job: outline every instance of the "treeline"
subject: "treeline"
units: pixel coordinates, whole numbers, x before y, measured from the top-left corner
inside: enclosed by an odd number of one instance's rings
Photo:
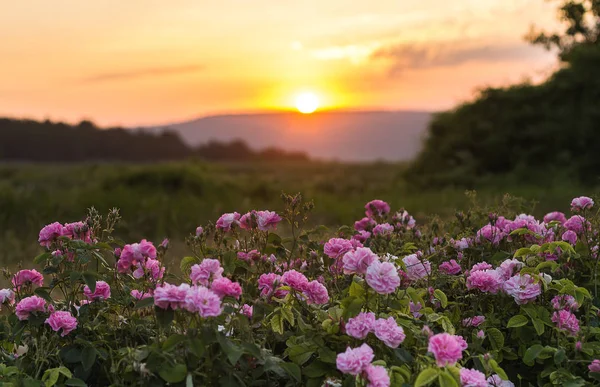
[[[83,121],[77,125],[71,125],[59,122],[9,119],[0,117],[0,160],[11,161],[58,162],[111,161],[134,162],[147,162],[179,160],[193,158],[213,161],[308,160],[308,155],[300,152],[289,152],[278,149],[270,148],[260,151],[253,150],[242,140],[227,142],[213,141],[195,148],[185,144],[176,133],[167,131],[155,134],[138,130],[129,130],[121,128],[100,129],[91,122]]]
[[[482,91],[477,99],[435,117],[430,124],[423,149],[406,173],[409,179],[422,186],[458,185],[472,187],[488,178],[504,175],[516,181],[535,181],[540,183],[562,177],[590,184],[599,184],[600,171],[600,50],[599,28],[600,24],[600,3],[584,1],[578,2],[568,1],[558,10],[567,24],[567,31],[562,35],[533,34],[529,39],[534,43],[557,49],[563,66],[540,85],[522,84],[504,88],[489,88]]]

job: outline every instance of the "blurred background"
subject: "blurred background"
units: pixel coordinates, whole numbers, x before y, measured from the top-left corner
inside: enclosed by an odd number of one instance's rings
[[[260,209],[281,210],[280,192],[299,192],[316,203],[312,223],[333,226],[349,224],[362,216],[364,203],[375,198],[388,201],[395,209],[405,208],[420,221],[432,216],[449,217],[473,200],[466,190],[477,190],[477,200],[487,204],[499,203],[505,193],[524,198],[525,210],[539,216],[551,210],[566,210],[572,197],[597,191],[600,166],[600,0],[454,0],[295,1],[253,0],[101,1],[97,2],[35,0],[0,4],[0,152],[0,265],[29,260],[41,250],[36,242],[39,229],[47,223],[81,221],[90,205],[103,212],[118,206],[124,219],[117,232],[125,240],[170,238],[175,249],[183,248],[183,239],[198,227],[226,212]]]

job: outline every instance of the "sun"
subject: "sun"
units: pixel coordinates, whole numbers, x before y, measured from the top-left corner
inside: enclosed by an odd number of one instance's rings
[[[297,96],[296,101],[296,107],[298,111],[304,114],[309,114],[315,112],[319,106],[319,99],[315,93],[309,92],[303,92]]]

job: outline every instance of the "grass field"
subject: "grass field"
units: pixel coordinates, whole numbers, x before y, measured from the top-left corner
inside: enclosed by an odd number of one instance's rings
[[[349,224],[363,216],[363,204],[374,198],[387,200],[395,210],[404,207],[420,221],[434,214],[444,217],[452,216],[456,209],[463,209],[470,204],[463,188],[449,188],[442,190],[417,190],[402,178],[403,165],[379,163],[366,164],[308,163],[289,163],[211,164],[191,162],[183,163],[144,165],[99,164],[79,165],[56,165],[6,164],[0,166],[0,265],[11,266],[20,261],[27,261],[41,251],[36,242],[39,229],[44,225],[54,221],[66,222],[81,220],[90,206],[94,206],[103,214],[113,207],[120,208],[124,220],[116,232],[128,242],[146,237],[157,242],[168,236],[177,252],[181,251],[183,239],[199,225],[215,220],[224,212],[264,209],[280,210],[282,206],[279,196],[282,191],[290,193],[301,192],[306,198],[314,200],[316,206],[311,223],[335,226]],[[524,198],[525,210],[539,216],[551,210],[567,210],[572,196],[595,193],[594,189],[559,182],[541,186],[516,185],[505,181],[494,181],[478,187],[477,198],[481,203],[490,204],[500,202],[505,193]]]

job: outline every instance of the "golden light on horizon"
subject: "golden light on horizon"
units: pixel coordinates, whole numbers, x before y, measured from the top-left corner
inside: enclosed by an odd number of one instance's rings
[[[310,114],[316,111],[320,104],[319,99],[315,93],[309,92],[303,92],[297,96],[295,101],[296,107],[298,111],[304,114]]]

